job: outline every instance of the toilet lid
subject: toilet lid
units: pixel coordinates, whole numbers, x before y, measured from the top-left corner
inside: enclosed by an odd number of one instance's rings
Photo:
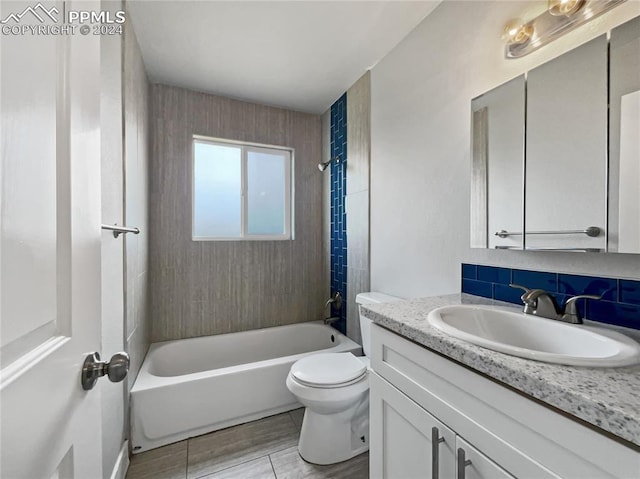
[[[351,353],[322,353],[312,355],[295,362],[291,369],[291,373],[294,378],[302,383],[319,387],[327,387],[345,384],[354,382],[366,374],[367,366]]]

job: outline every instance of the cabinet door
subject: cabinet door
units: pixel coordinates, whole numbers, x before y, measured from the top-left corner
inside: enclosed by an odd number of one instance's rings
[[[514,479],[514,477],[490,459],[461,438],[457,435],[456,440],[456,465],[457,479]]]
[[[455,445],[455,433],[444,425],[406,396],[372,371],[370,377],[370,400],[371,408],[370,443],[371,479],[387,479],[450,479],[454,477],[455,469],[454,449]]]
[[[640,16],[611,31],[610,46],[610,124],[609,179],[608,252],[640,254],[640,215],[637,208],[640,203],[640,142],[638,142],[638,131],[640,131]]]
[[[607,38],[603,35],[530,71],[527,78],[527,99],[525,233],[525,249],[595,249],[604,251],[606,245],[604,232],[595,237],[566,232],[585,230],[592,226],[606,229],[607,164]],[[558,231],[562,234],[547,234]]]

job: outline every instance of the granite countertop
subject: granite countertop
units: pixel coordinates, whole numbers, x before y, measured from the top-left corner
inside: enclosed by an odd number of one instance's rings
[[[449,336],[430,326],[427,320],[428,313],[435,308],[448,305],[475,304],[507,306],[522,310],[513,305],[462,293],[383,304],[362,305],[366,315],[376,323],[409,339],[539,400],[579,418],[607,432],[640,446],[640,365],[621,368],[596,368],[567,366],[545,363],[512,356],[486,349]]]

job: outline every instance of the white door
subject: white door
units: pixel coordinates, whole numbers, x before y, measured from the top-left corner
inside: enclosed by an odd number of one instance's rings
[[[2,214],[1,218],[0,415],[1,443],[0,478],[63,478],[89,479],[102,477],[99,389],[84,391],[79,380],[85,354],[99,350],[101,321],[100,284],[100,73],[100,37],[92,35],[18,34],[0,34],[1,94],[0,98],[2,173],[0,192]],[[99,2],[6,2],[0,2],[0,18],[6,26],[61,22],[62,10],[99,10]]]

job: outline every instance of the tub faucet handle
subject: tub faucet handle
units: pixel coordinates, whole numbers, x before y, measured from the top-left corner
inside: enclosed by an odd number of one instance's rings
[[[343,301],[342,298],[341,294],[338,290],[325,304],[325,310],[329,305],[333,305],[333,308],[337,310],[341,310]]]

